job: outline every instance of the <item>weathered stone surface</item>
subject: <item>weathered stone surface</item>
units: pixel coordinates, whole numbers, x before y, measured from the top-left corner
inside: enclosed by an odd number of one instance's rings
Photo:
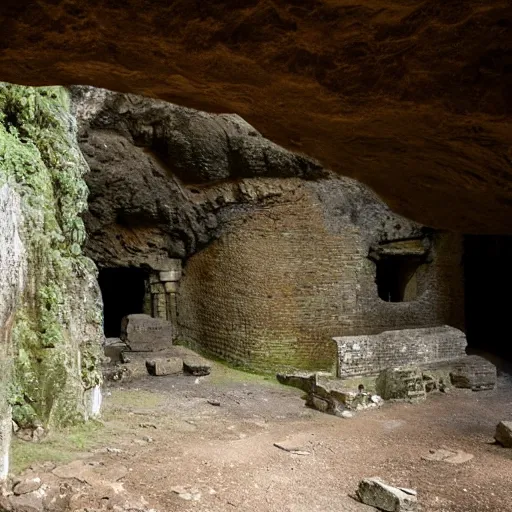
[[[443,380],[443,384],[450,384],[458,388],[462,388],[471,389],[475,391],[490,389],[494,389],[497,382],[497,369],[491,362],[479,356],[471,355],[419,366],[424,376],[430,376],[438,380]]]
[[[471,355],[455,361],[451,364],[450,375],[452,384],[458,388],[467,388],[475,391],[492,389],[496,386],[497,380],[497,370],[495,366],[484,358],[475,355]]]
[[[41,487],[42,483],[40,477],[35,477],[33,478],[25,479],[19,482],[13,487],[13,491],[15,495],[20,495],[29,493],[33,492],[37,490]]]
[[[181,275],[181,258],[189,256],[219,236],[232,219],[238,218],[249,209],[271,203],[294,187],[296,183],[284,184],[260,180],[265,177],[317,177],[328,174],[317,163],[302,156],[295,155],[271,143],[238,116],[214,115],[182,108],[164,102],[87,88],[75,88],[73,102],[80,127],[80,146],[92,171],[87,178],[91,194],[88,211],[84,216],[89,237],[87,243],[88,254],[101,266],[145,265],[161,271],[159,282],[177,281]],[[255,183],[238,181],[252,176],[261,179]]]
[[[333,338],[338,348],[338,377],[370,373],[376,373],[390,366],[417,365],[464,356],[467,343],[465,334],[458,329],[448,326],[386,331],[375,335],[353,336],[346,336]]]
[[[316,385],[317,377],[316,373],[304,372],[296,372],[294,373],[278,373],[276,376],[277,379],[281,384],[286,385],[300,389],[308,393],[314,391]]]
[[[426,395],[424,388],[422,374],[420,370],[416,367],[401,367],[399,368],[389,368],[381,372],[378,377],[376,383],[377,393],[385,400],[395,399],[415,401],[425,399]]]
[[[446,462],[452,464],[462,464],[471,460],[475,457],[471,454],[460,450],[454,450],[447,448],[442,448],[435,450],[430,450],[429,454],[422,457],[423,460],[434,461],[439,461]]]
[[[146,365],[147,371],[150,375],[155,376],[162,376],[181,373],[183,372],[183,360],[180,358],[175,357],[171,358],[157,358],[146,361]]]
[[[498,443],[507,448],[512,448],[512,421],[502,421],[497,425],[494,438]]]
[[[361,502],[387,512],[412,512],[418,510],[417,503],[416,491],[409,489],[393,487],[387,484],[378,477],[364,479],[360,483],[357,491],[357,495]]]
[[[121,327],[121,338],[129,347],[133,352],[152,352],[166,349],[172,345],[173,327],[171,323],[157,318],[152,318],[151,316],[142,314],[133,314],[128,316],[123,319]]]
[[[7,477],[9,466],[9,449],[11,433],[11,408],[8,401],[9,386],[12,376],[12,330],[15,310],[19,303],[19,295],[23,288],[27,256],[19,232],[23,224],[23,219],[21,209],[21,200],[18,194],[8,185],[1,185],[1,175],[0,177],[0,229],[0,481]]]
[[[205,376],[210,374],[212,366],[209,361],[199,356],[188,356],[183,359],[183,369],[185,373],[196,376]]]
[[[474,0],[462,2],[388,0],[380,2],[310,0],[306,5],[291,1],[271,3],[253,0],[192,3],[186,0],[166,4],[141,1],[89,3],[77,0],[66,2],[18,0],[1,3],[0,16],[2,30],[0,62],[1,80],[34,84],[83,83],[156,96],[188,106],[218,112],[237,112],[271,139],[287,147],[321,158],[326,166],[366,181],[406,216],[415,217],[428,225],[442,226],[464,232],[511,232],[509,180],[512,137],[509,127],[511,109],[509,60],[511,7],[507,0]]]

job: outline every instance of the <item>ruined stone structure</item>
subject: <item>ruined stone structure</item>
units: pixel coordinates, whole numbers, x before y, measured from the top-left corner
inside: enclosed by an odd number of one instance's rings
[[[337,348],[337,377],[344,378],[356,375],[375,374],[387,368],[412,364],[421,364],[452,359],[465,356],[467,343],[464,333],[457,329],[447,326],[385,331],[375,335],[343,336],[334,338]]]
[[[87,178],[91,193],[88,211],[84,217],[88,231],[87,252],[103,270],[117,267],[145,269],[145,292],[138,308],[124,313],[144,313],[174,322],[175,340],[235,363],[266,371],[281,368],[332,369],[337,359],[333,336],[371,334],[394,329],[448,325],[463,328],[462,236],[434,231],[392,213],[370,190],[355,181],[330,175],[313,161],[284,152],[264,139],[240,118],[205,114],[146,99],[84,88],[74,89],[74,107],[80,123],[80,146],[92,170]]]

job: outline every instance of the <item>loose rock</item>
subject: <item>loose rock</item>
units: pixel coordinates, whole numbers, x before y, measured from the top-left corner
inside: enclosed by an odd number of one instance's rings
[[[33,492],[37,490],[41,487],[41,480],[38,476],[34,478],[26,479],[19,482],[13,487],[13,491],[15,495],[19,495],[26,494]]]
[[[205,359],[198,357],[188,357],[183,360],[183,370],[187,373],[196,376],[205,376],[210,374],[211,370],[211,363]]]
[[[158,358],[146,361],[146,368],[149,374],[153,376],[162,376],[174,374],[182,373],[183,369],[183,362],[181,358],[175,357],[169,358]]]
[[[393,487],[387,484],[377,477],[373,477],[362,480],[357,491],[357,495],[361,502],[387,512],[413,512],[417,510],[417,495],[416,491],[410,489]]]
[[[494,439],[505,448],[512,448],[512,421],[502,421],[497,425]]]

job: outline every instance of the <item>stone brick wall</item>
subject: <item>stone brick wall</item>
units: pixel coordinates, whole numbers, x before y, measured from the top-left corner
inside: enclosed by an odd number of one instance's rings
[[[448,326],[441,326],[437,327],[386,331],[376,335],[334,337],[338,351],[338,361],[337,376],[343,378],[352,376],[376,373],[390,367],[435,362],[465,356],[466,338],[462,331]]]
[[[429,262],[422,265],[416,275],[418,298],[412,302],[388,303],[378,297],[375,263],[367,258],[371,245],[384,240],[402,239],[423,234],[421,227],[393,214],[367,189],[351,180],[334,181],[303,184],[274,205],[250,212],[205,249],[194,255],[186,262],[178,296],[178,323],[181,337],[193,347],[230,361],[265,370],[292,368],[334,370],[336,351],[332,336],[375,334],[386,330],[447,325],[463,327],[463,296],[461,266],[461,240],[459,236],[439,233],[433,235]]]

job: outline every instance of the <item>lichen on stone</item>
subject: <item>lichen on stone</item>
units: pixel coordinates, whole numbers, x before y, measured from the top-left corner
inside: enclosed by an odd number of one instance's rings
[[[83,176],[88,168],[77,146],[75,122],[69,111],[69,98],[66,89],[58,87],[35,88],[0,84],[0,184],[9,183],[22,197],[23,221],[22,237],[28,253],[27,283],[21,305],[17,311],[13,328],[14,370],[11,398],[14,420],[24,427],[37,425],[65,425],[87,417],[85,391],[101,383],[98,366],[101,337],[101,303],[94,264],[83,255],[81,248],[85,240],[84,225],[79,215],[87,207],[87,189]]]

